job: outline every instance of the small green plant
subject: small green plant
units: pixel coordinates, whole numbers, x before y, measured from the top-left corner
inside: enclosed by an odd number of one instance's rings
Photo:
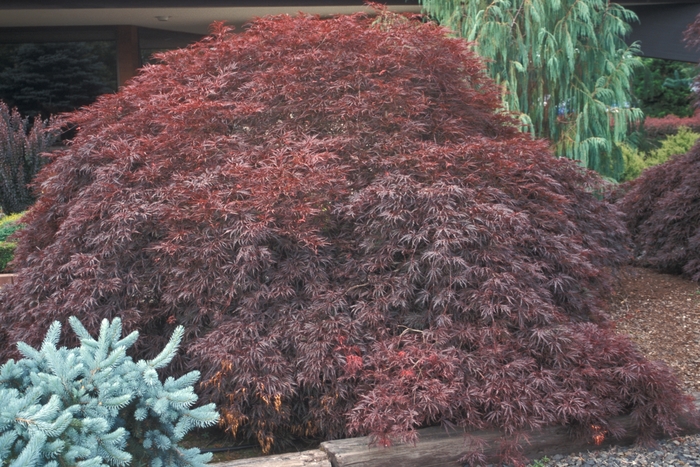
[[[6,272],[7,267],[14,257],[14,254],[17,244],[13,242],[0,241],[0,272]]]
[[[689,151],[694,145],[700,137],[700,133],[695,132],[686,127],[680,127],[676,134],[670,135],[663,139],[659,148],[646,152],[640,151],[634,148],[627,146],[622,147],[625,164],[625,169],[621,181],[626,181],[635,179],[647,168],[661,164],[665,162],[673,156],[683,154]]]
[[[621,181],[633,180],[638,177],[647,166],[642,153],[637,149],[627,145],[621,145],[621,146],[625,167]]]
[[[543,458],[535,460],[530,464],[530,467],[546,467],[546,466],[550,460],[547,456],[544,456]]]
[[[25,224],[20,222],[26,211],[19,213],[13,214],[0,218],[0,241],[4,242],[7,241],[10,236],[19,230],[23,228]]]
[[[178,379],[170,377],[162,384],[156,371],[168,365],[176,353],[184,332],[179,326],[162,352],[152,360],[134,362],[125,350],[134,344],[138,336],[136,331],[121,339],[121,322],[118,317],[110,323],[103,319],[98,340],[93,339],[76,317],[70,317],[69,323],[81,342],[80,348],[57,347],[61,327],[57,321],[51,325],[40,349],[35,349],[20,341],[18,348],[25,358],[17,362],[9,360],[0,369],[0,465],[36,467],[80,466],[89,467],[134,465],[199,467],[211,460],[211,454],[201,454],[197,448],[185,449],[177,444],[191,428],[210,426],[219,419],[213,404],[190,409],[197,399],[192,386],[199,378],[199,372],[191,372]]]
[[[24,228],[25,224],[21,223],[22,218],[26,212],[22,212],[0,218],[0,272],[10,272],[8,269],[8,264],[12,261],[17,244],[14,242],[8,240],[11,235]]]

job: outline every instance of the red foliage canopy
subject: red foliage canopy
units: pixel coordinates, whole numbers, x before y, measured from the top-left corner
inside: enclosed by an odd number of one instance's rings
[[[676,134],[680,127],[686,126],[693,131],[698,132],[700,131],[700,112],[696,111],[692,117],[679,117],[675,115],[668,115],[658,118],[646,117],[644,123],[644,129],[649,137],[657,137]]]
[[[645,170],[639,178],[629,183],[626,193],[619,203],[623,211],[634,242],[636,259],[640,264],[671,273],[682,274],[694,281],[700,282],[700,146],[696,145],[687,154],[674,157],[664,163]]]
[[[143,355],[160,348],[171,327],[182,323],[188,331],[179,365],[203,370],[202,398],[218,403],[226,429],[258,439],[264,447],[293,435],[327,438],[371,432],[383,444],[394,438],[411,439],[419,426],[443,423],[473,429],[495,427],[507,434],[542,425],[564,424],[592,436],[592,424],[619,434],[609,419],[632,411],[647,434],[659,427],[670,433],[685,400],[668,368],[645,360],[627,340],[607,328],[597,300],[606,289],[607,269],[625,259],[625,230],[615,209],[592,196],[597,180],[569,161],[553,159],[546,145],[517,132],[499,108],[498,91],[464,43],[437,26],[386,15],[377,20],[360,15],[326,20],[306,16],[262,18],[238,36],[218,25],[212,36],[184,50],[165,53],[126,88],[69,117],[81,127],[77,137],[40,176],[41,198],[30,214],[18,250],[17,265],[22,267],[16,286],[4,292],[0,317],[5,356],[10,355],[10,343],[20,339],[36,344],[46,324],[75,314],[92,330],[105,317],[121,316],[127,330],[140,330]]]

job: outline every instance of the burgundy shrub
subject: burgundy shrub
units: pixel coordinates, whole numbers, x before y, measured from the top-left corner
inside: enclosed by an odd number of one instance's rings
[[[595,199],[599,180],[570,161],[554,159],[546,143],[517,132],[510,117],[499,111],[499,93],[465,43],[438,26],[388,15],[378,19],[357,15],[332,19],[276,17],[256,20],[245,33],[235,35],[219,24],[212,36],[184,50],[168,52],[121,91],[69,116],[80,128],[75,139],[40,176],[41,198],[30,214],[17,253],[18,283],[2,293],[0,319],[5,357],[12,355],[12,342],[21,339],[37,345],[47,324],[76,314],[92,332],[104,317],[120,316],[127,331],[140,330],[141,356],[151,356],[179,323],[189,330],[173,372],[195,367],[203,372],[202,399],[218,403],[225,429],[242,437],[256,438],[264,448],[298,436],[325,439],[370,433],[380,444],[415,439],[415,428],[439,423],[471,429],[494,428],[508,435],[547,425],[564,425],[583,436],[621,433],[611,418],[631,412],[646,435],[675,432],[675,418],[688,404],[669,368],[645,360],[629,341],[611,330],[600,307],[613,268],[626,258],[626,231],[616,208]],[[502,458],[520,455],[516,442],[505,442]]]
[[[700,145],[696,144],[687,154],[672,157],[668,162],[646,169],[639,178],[633,181],[627,186],[625,195],[619,202],[634,242],[636,260],[639,264],[674,274],[682,274],[694,281],[700,282]]]
[[[693,22],[688,24],[684,32],[684,36],[683,41],[687,48],[693,49],[697,50],[700,49],[700,14],[694,18]]]
[[[655,117],[646,117],[644,121],[644,129],[648,137],[661,137],[676,134],[681,127],[686,127],[695,132],[700,132],[700,112],[696,111],[694,115],[690,117],[681,117],[670,114],[663,117],[653,118]]]

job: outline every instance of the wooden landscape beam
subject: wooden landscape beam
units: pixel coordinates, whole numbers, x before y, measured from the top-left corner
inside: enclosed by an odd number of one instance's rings
[[[428,467],[457,466],[462,465],[457,461],[479,440],[487,457],[492,458],[498,454],[502,434],[497,431],[477,431],[470,434],[471,441],[461,432],[454,431],[448,432],[440,426],[418,430],[419,437],[416,445],[399,444],[387,448],[377,447],[369,447],[369,437],[364,437],[322,442],[320,449],[327,454],[333,467],[392,467],[396,466],[411,467]],[[639,434],[633,422],[632,416],[616,417],[613,421],[625,428],[626,434],[621,440],[608,437],[599,446],[584,440],[576,440],[571,438],[566,427],[550,427],[525,433],[527,441],[523,444],[525,456],[531,460],[558,454],[567,455],[578,452],[599,450],[615,445],[628,445],[633,443]],[[697,421],[682,416],[678,422],[684,434],[700,432]],[[700,394],[694,394],[696,408],[700,410]]]
[[[230,461],[220,463],[212,464],[212,467],[332,467],[331,463],[328,459],[326,453],[319,450],[310,450],[297,453],[291,453]]]
[[[9,274],[0,274],[0,287],[4,285],[11,284],[9,285],[14,284],[15,278],[15,274],[11,273],[7,273]]]
[[[213,467],[411,467],[436,467],[461,465],[458,461],[478,439],[488,457],[497,455],[502,436],[499,431],[484,431],[472,432],[470,438],[466,438],[463,432],[449,432],[439,426],[418,430],[419,440],[416,445],[397,444],[391,447],[370,447],[368,437],[362,437],[331,441],[321,443],[320,449],[300,452],[232,461],[214,464]],[[565,427],[551,427],[526,433],[528,441],[524,443],[524,455],[531,460],[539,459],[545,456],[568,455],[578,452],[599,450],[615,445],[631,445],[639,434],[630,416],[614,418],[614,422],[625,428],[627,434],[621,439],[606,438],[599,446],[586,441],[571,439]],[[682,416],[678,421],[683,434],[700,433],[698,421]],[[695,393],[695,407],[700,411],[700,393]]]
[[[369,446],[369,438],[364,437],[325,442],[321,444],[321,450],[327,453],[333,467],[392,467],[396,466],[411,467],[426,467],[459,466],[463,464],[458,461],[478,442],[482,445],[483,452],[490,460],[498,455],[500,445],[503,438],[499,431],[483,431],[471,433],[471,440],[465,437],[464,433],[456,431],[448,432],[440,426],[418,430],[420,439],[416,445],[399,444],[386,448]],[[631,444],[635,438],[635,434],[628,432],[624,439],[605,442],[599,446],[583,441],[572,440],[564,427],[552,427],[528,433],[524,445],[525,456],[532,460],[559,454],[568,455],[575,452],[600,449],[615,444]],[[623,417],[620,421],[627,431],[633,426],[629,417]]]

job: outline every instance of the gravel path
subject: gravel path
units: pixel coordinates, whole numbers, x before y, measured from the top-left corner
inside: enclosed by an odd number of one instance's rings
[[[638,446],[615,446],[605,450],[574,454],[569,456],[556,455],[547,462],[542,460],[528,464],[533,467],[578,467],[599,466],[622,467],[626,466],[657,467],[676,466],[680,467],[691,466],[700,466],[700,435],[690,435],[660,441],[656,447],[650,448],[645,448]]]
[[[653,360],[664,360],[676,371],[686,392],[700,391],[700,362],[698,358],[700,346],[700,285],[676,276],[662,274],[647,269],[628,267],[622,276],[617,291],[616,299],[611,302],[611,317],[617,324],[618,331],[630,335],[647,357]],[[568,456],[554,456],[547,462],[540,461],[531,463],[532,467],[628,466],[651,467],[682,466],[700,466],[700,435],[690,435],[660,441],[656,447],[650,449],[637,446],[615,446],[605,450],[578,453]]]

